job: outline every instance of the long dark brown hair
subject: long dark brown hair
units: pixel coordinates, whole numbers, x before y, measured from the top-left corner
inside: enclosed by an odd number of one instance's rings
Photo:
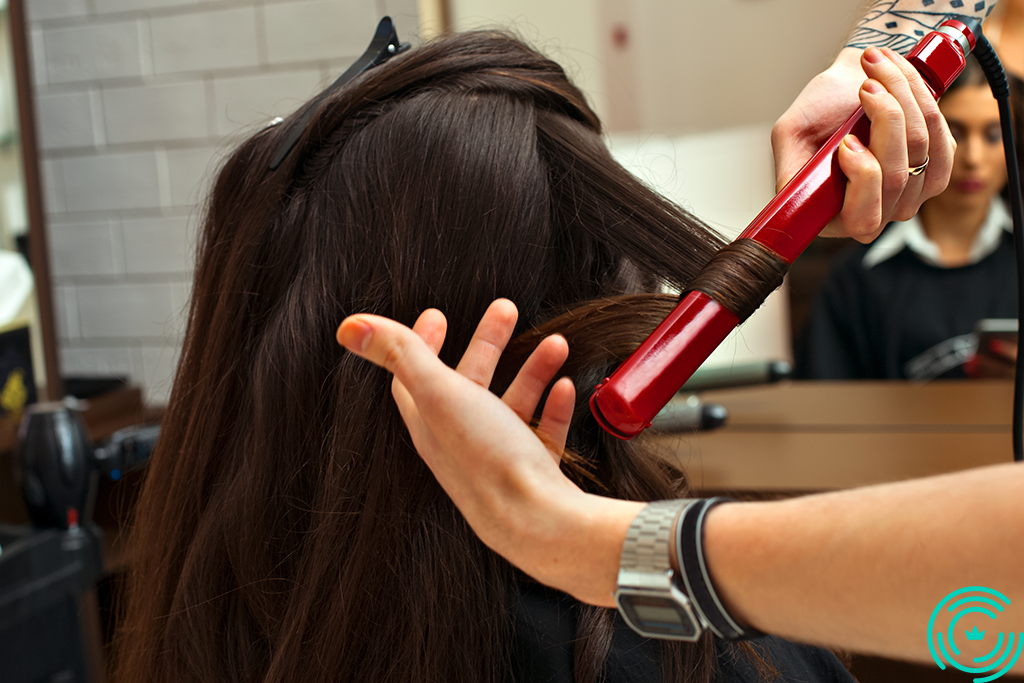
[[[613,161],[602,142],[599,120],[559,66],[507,35],[483,31],[438,39],[371,70],[320,106],[290,157],[274,172],[267,167],[291,120],[254,134],[225,162],[208,202],[183,353],[159,444],[145,482],[131,539],[129,591],[119,641],[119,681],[162,681],[380,681],[499,682],[510,678],[508,597],[522,577],[479,542],[417,455],[390,395],[388,374],[338,347],[333,330],[349,314],[368,311],[410,324],[429,306],[443,310],[450,323],[441,359],[454,366],[489,302],[507,296],[521,309],[517,333],[493,388],[499,392],[544,333],[561,332],[572,352],[565,370],[582,390],[569,445],[587,472],[580,484],[609,495],[643,501],[685,495],[683,475],[638,445],[609,438],[585,413],[586,392],[630,351],[672,307],[673,298],[655,293],[664,283],[682,287],[723,243],[705,226],[640,183]],[[581,606],[575,648],[576,680],[593,682],[599,674],[611,637],[611,611]],[[715,665],[714,644],[707,639],[695,645],[665,645],[661,662],[667,680],[710,681]]]

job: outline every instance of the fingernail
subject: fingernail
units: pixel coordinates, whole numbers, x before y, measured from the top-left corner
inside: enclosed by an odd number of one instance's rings
[[[351,318],[342,322],[337,333],[337,341],[348,349],[357,353],[363,354],[366,350],[372,337],[372,327],[368,324],[360,320]]]
[[[890,61],[894,63],[897,63],[899,59],[899,55],[894,51],[890,48],[882,48],[881,51],[884,56]]]
[[[876,64],[881,63],[885,58],[884,54],[876,47],[867,47],[864,52],[864,57],[868,62]]]
[[[867,147],[862,143],[856,135],[850,134],[844,137],[843,142],[852,152],[859,153],[866,151]]]
[[[886,92],[884,87],[878,82],[872,79],[868,79],[863,83],[862,88],[870,94],[881,94]]]

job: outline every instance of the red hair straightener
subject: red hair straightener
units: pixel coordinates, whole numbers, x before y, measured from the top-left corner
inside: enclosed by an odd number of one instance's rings
[[[842,208],[847,179],[838,166],[837,151],[842,139],[851,132],[867,145],[871,126],[862,109],[855,111],[731,245],[727,246],[703,268],[673,311],[625,361],[597,387],[590,399],[591,410],[600,425],[610,434],[628,440],[650,426],[652,420],[726,336],[764,301],[768,294],[780,285],[785,271]],[[948,20],[924,37],[906,57],[917,69],[937,99],[964,69],[966,57],[975,47],[981,24],[973,20]]]

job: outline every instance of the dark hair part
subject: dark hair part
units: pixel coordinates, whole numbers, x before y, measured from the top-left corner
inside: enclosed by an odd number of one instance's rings
[[[569,444],[592,475],[580,484],[617,497],[644,500],[685,495],[682,474],[638,445],[607,437],[585,413],[586,391],[643,339],[675,302],[655,293],[663,282],[682,287],[722,244],[706,227],[637,181],[609,157],[596,115],[557,65],[507,35],[485,32],[441,38],[374,68],[331,98],[314,116],[295,150],[276,172],[266,168],[290,122],[254,134],[226,161],[209,199],[183,352],[157,452],[152,461],[133,528],[128,603],[119,639],[120,681],[503,681],[509,678],[508,594],[522,577],[480,543],[416,454],[390,395],[388,374],[338,347],[332,333],[345,315],[368,311],[411,324],[426,307],[439,307],[450,319],[442,360],[455,365],[487,305],[506,296],[520,307],[518,333],[492,389],[498,390],[544,333],[564,333],[572,351],[566,371],[582,390]],[[611,638],[610,611],[581,605],[575,654],[577,681],[596,681]],[[716,658],[711,640],[694,645],[667,644],[662,662],[668,680],[710,681]]]

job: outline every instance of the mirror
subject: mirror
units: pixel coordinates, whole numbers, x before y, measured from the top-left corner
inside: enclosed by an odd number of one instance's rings
[[[0,418],[14,419],[26,399],[49,400],[62,396],[54,333],[47,252],[38,167],[23,0],[0,0]],[[31,354],[31,373],[17,373],[15,356]]]

